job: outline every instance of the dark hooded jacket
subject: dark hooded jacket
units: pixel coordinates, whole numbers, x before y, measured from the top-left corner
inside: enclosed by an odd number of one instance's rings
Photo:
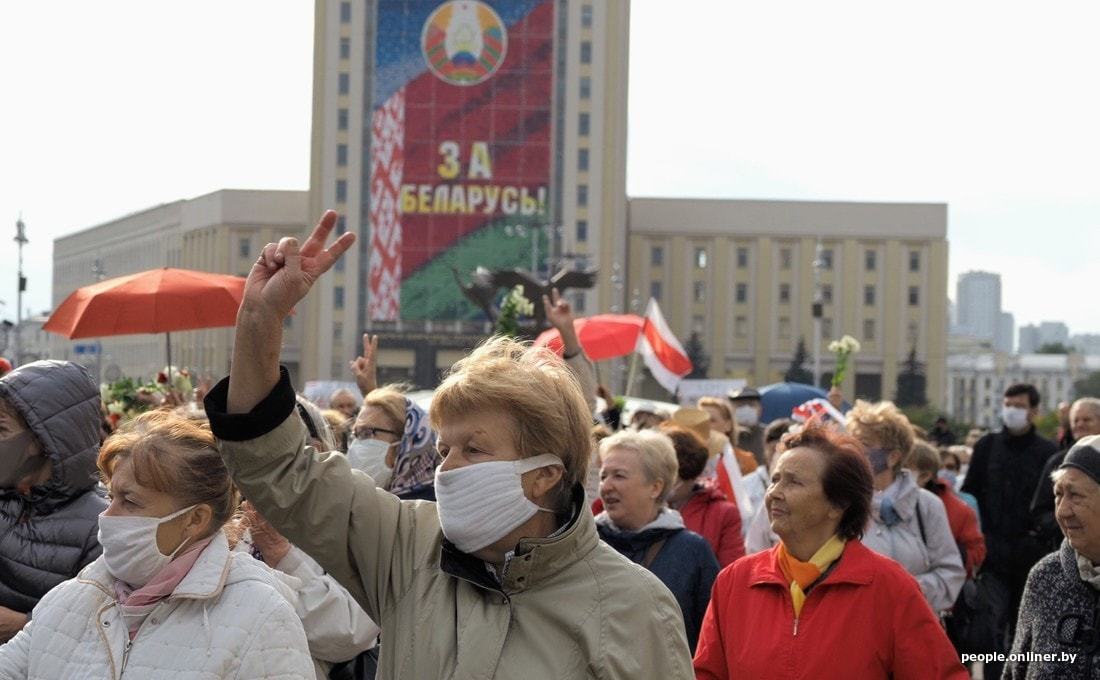
[[[38,361],[21,367],[0,379],[0,398],[12,405],[25,421],[52,465],[52,475],[46,484],[33,487],[26,497],[13,488],[0,488],[0,606],[28,614],[41,597],[53,587],[74,576],[102,552],[97,540],[98,517],[107,507],[107,501],[96,493],[96,461],[100,440],[100,397],[98,389],[86,369],[74,363],[62,361]]]

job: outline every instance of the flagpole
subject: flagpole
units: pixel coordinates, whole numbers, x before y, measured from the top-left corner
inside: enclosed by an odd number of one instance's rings
[[[628,398],[630,397],[637,369],[638,358],[639,354],[635,351],[632,355],[632,357],[628,374],[627,382],[624,396]]]

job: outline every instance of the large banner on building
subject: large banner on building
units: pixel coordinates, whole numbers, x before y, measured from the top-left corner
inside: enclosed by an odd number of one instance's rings
[[[455,271],[464,276],[478,267],[530,267],[533,233],[545,242],[550,205],[552,95],[554,90],[555,0],[379,0],[378,5],[371,141],[369,222],[371,229],[368,314],[372,320],[476,318],[480,312],[464,298],[456,283]]]

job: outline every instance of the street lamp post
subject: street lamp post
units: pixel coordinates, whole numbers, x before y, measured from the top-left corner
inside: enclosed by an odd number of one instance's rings
[[[96,380],[97,384],[102,382],[102,371],[103,351],[101,339],[97,338],[96,345]],[[97,283],[105,279],[107,273],[101,260],[98,256],[94,261],[93,266],[93,275]]]
[[[17,320],[15,331],[14,363],[17,368],[21,363],[22,344],[21,340],[23,304],[22,306],[22,297],[26,287],[26,279],[23,273],[23,247],[28,241],[25,234],[25,225],[20,214],[16,224],[17,233],[14,239],[18,245],[18,277],[17,300]]]
[[[822,333],[823,301],[821,282],[821,273],[824,265],[823,256],[823,247],[819,238],[815,250],[815,258],[813,262],[814,282],[814,299],[812,307],[813,319],[813,379],[815,388],[821,385],[821,355]]]

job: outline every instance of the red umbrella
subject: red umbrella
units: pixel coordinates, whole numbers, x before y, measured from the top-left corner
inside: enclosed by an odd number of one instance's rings
[[[581,345],[589,357],[594,361],[629,355],[634,352],[638,337],[644,324],[644,318],[636,315],[626,314],[603,314],[574,320],[574,327]],[[561,355],[563,348],[561,337],[557,330],[551,329],[539,335],[535,342],[535,346],[544,346]]]
[[[168,333],[174,331],[233,326],[243,295],[245,278],[166,267],[103,281],[78,289],[65,299],[42,328],[70,339],[146,333]],[[168,341],[168,359],[171,366],[170,335]]]

